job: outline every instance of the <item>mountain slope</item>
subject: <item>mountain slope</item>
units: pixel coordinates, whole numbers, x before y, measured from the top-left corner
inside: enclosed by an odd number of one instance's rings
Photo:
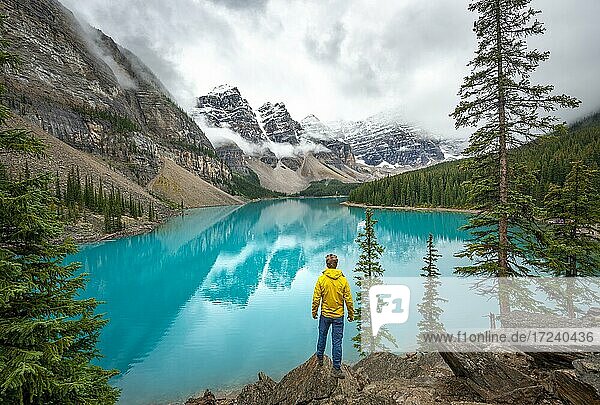
[[[439,164],[418,170],[375,181],[362,185],[350,193],[349,201],[371,205],[469,208],[463,183],[471,178],[471,174],[463,168],[461,160]],[[551,183],[561,184],[570,170],[571,162],[581,160],[593,167],[600,168],[600,112],[599,112],[571,126],[569,133],[537,140],[510,152],[513,160],[526,164],[535,174],[538,180],[535,187],[532,191],[533,195],[538,201],[542,199]]]
[[[3,0],[0,4],[0,13],[7,15],[7,30],[5,36],[11,45],[12,50],[24,61],[18,70],[9,72],[1,78],[6,84],[8,92],[5,100],[15,113],[73,147],[104,159],[131,180],[145,187],[159,172],[162,159],[166,158],[215,185],[225,188],[231,179],[231,171],[215,154],[213,147],[197,124],[173,102],[162,84],[140,60],[100,31],[76,20],[72,13],[55,0]]]
[[[191,114],[204,129],[216,147],[216,153],[235,171],[245,176],[258,175],[261,186],[277,192],[288,193],[295,193],[307,187],[311,181],[334,179],[345,182],[355,182],[362,181],[368,177],[354,169],[355,161],[349,144],[335,138],[323,139],[318,136],[312,136],[313,132],[292,118],[284,103],[265,103],[255,112],[236,87],[224,85],[217,87],[206,95],[197,98],[196,107],[192,109]]]
[[[28,130],[37,138],[43,141],[45,147],[44,156],[38,158],[34,157],[23,157],[22,155],[0,154],[0,158],[10,171],[17,175],[23,172],[25,162],[30,172],[35,173],[67,173],[71,167],[78,167],[82,177],[89,176],[96,180],[102,179],[108,185],[113,185],[117,188],[133,196],[135,200],[140,201],[145,205],[152,202],[161,212],[168,209],[165,204],[149,193],[146,189],[114,169],[106,162],[87,153],[74,148],[20,117],[14,116],[8,123],[11,128],[20,128]],[[64,190],[66,184],[66,175],[59,177]]]
[[[338,139],[342,139],[351,145],[356,157],[367,165],[372,166],[386,165],[390,166],[412,168],[420,167],[444,160],[444,154],[438,142],[422,130],[404,123],[393,113],[388,112],[375,115],[362,121],[345,121],[330,123],[330,125],[335,132]]]
[[[203,180],[198,176],[188,171],[167,158],[162,158],[162,166],[159,173],[148,185],[148,189],[163,198],[173,201],[179,201],[183,203],[185,207],[196,207],[222,205],[234,205],[244,203],[241,199],[232,196],[209,183]]]

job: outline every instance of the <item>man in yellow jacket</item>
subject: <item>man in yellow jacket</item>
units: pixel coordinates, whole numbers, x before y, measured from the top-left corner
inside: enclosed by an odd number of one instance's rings
[[[341,370],[343,333],[344,321],[344,302],[348,311],[348,321],[352,323],[354,316],[354,311],[351,291],[348,281],[341,270],[337,269],[338,259],[336,255],[330,254],[326,258],[326,263],[327,267],[318,279],[314,289],[312,304],[312,317],[317,320],[317,312],[320,305],[321,307],[321,312],[319,320],[319,332],[316,355],[321,366],[323,363],[323,359],[329,327],[332,326],[332,354],[334,371],[333,372],[334,377],[339,378],[345,378]]]

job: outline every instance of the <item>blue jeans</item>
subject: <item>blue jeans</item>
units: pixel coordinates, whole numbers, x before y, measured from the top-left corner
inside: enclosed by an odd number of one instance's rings
[[[317,347],[317,357],[323,357],[325,349],[329,328],[332,324],[332,349],[333,367],[340,370],[342,358],[342,343],[343,339],[344,317],[330,318],[320,315],[319,322],[319,333]]]

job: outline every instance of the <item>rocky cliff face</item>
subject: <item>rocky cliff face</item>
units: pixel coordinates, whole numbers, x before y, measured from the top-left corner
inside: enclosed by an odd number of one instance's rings
[[[349,143],[337,138],[337,134],[329,127],[323,123],[315,116],[311,114],[301,121],[302,131],[301,136],[305,138],[310,139],[322,145],[330,151],[328,152],[319,152],[316,156],[338,167],[341,165],[346,165],[352,168],[356,166],[355,156]]]
[[[4,78],[8,91],[6,101],[15,112],[71,146],[106,159],[116,168],[144,186],[159,173],[161,157],[166,157],[215,184],[224,184],[231,176],[230,169],[217,158],[211,144],[196,123],[173,102],[162,84],[140,60],[100,31],[80,22],[56,0],[3,0],[0,4],[0,13],[7,15],[7,37],[14,52],[24,61],[17,71],[11,72]]]
[[[197,98],[195,107],[191,115],[196,118],[203,118],[208,126],[222,128],[228,128],[240,135],[245,139],[251,142],[255,142],[266,141],[267,139],[259,124],[256,115],[246,99],[242,97],[240,92],[237,87],[223,85],[215,88],[209,94]]]
[[[291,115],[283,103],[266,103],[259,108],[257,115],[237,88],[229,86],[219,86],[206,95],[198,98],[196,105],[191,114],[201,125],[205,125],[216,146],[217,153],[237,172],[248,174],[252,171],[258,175],[262,185],[273,190],[288,193],[298,192],[307,187],[310,182],[330,178],[348,182],[362,181],[361,174],[353,170],[355,162],[350,145],[343,141],[332,137],[323,138],[293,119]],[[213,132],[213,128],[223,128],[233,131],[234,135],[228,132]],[[236,139],[235,133],[241,137]]]
[[[258,109],[266,136],[275,143],[288,143],[293,145],[299,143],[298,135],[302,131],[302,127],[297,121],[293,120],[291,116],[283,103],[276,103],[274,104],[267,102]]]
[[[363,121],[331,123],[331,125],[339,138],[344,140],[352,146],[355,156],[366,164],[371,166],[386,165],[413,168],[424,166],[444,160],[444,154],[438,142],[425,132],[404,123],[392,114],[378,114]]]

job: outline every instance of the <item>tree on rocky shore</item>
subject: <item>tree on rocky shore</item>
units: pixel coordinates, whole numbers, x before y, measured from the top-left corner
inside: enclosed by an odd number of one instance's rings
[[[352,338],[355,347],[362,357],[377,350],[385,349],[384,339],[395,346],[395,339],[385,327],[381,327],[377,335],[373,338],[369,298],[368,294],[365,295],[361,292],[368,292],[371,286],[381,284],[384,271],[380,263],[380,259],[385,249],[378,243],[374,227],[377,222],[373,217],[373,211],[368,207],[365,212],[365,223],[364,230],[359,232],[356,241],[361,251],[355,270],[356,285],[360,290],[356,293],[355,316],[357,323],[357,335]],[[365,337],[368,341],[363,341]]]
[[[56,197],[51,190],[52,177],[44,174],[16,180],[11,178],[0,164],[0,404],[112,404],[118,399],[118,390],[108,385],[108,380],[118,372],[106,370],[89,363],[100,356],[96,347],[99,331],[107,322],[101,315],[93,314],[98,302],[94,299],[78,300],[78,295],[85,286],[85,274],[76,274],[80,264],[63,265],[64,256],[77,250],[71,241],[60,241],[63,225],[55,211]],[[25,130],[6,128],[10,112],[6,105],[0,105],[0,152],[20,153],[24,156],[43,154],[43,144]],[[0,36],[0,68],[15,67],[17,59],[6,51],[8,43]],[[5,90],[0,83],[0,94]],[[2,23],[0,16],[0,32]]]
[[[549,59],[549,53],[527,48],[526,39],[531,36],[543,34],[546,29],[536,17],[540,12],[529,7],[531,0],[475,0],[469,6],[469,10],[480,14],[473,28],[479,42],[475,57],[469,64],[471,72],[464,80],[459,92],[461,100],[451,116],[456,120],[456,127],[476,127],[466,153],[474,158],[469,161],[474,175],[469,185],[469,197],[480,213],[471,217],[466,228],[472,232],[472,238],[459,255],[473,260],[474,264],[456,269],[459,274],[509,277],[529,274],[530,245],[533,235],[527,230],[531,228],[531,215],[523,215],[522,201],[531,201],[530,196],[517,187],[518,175],[527,174],[514,170],[513,148],[524,142],[556,128],[557,118],[539,113],[552,111],[558,108],[577,107],[580,101],[565,95],[552,95],[553,86],[533,84],[529,78],[541,62]],[[499,291],[500,314],[510,312],[510,303],[502,287]]]

